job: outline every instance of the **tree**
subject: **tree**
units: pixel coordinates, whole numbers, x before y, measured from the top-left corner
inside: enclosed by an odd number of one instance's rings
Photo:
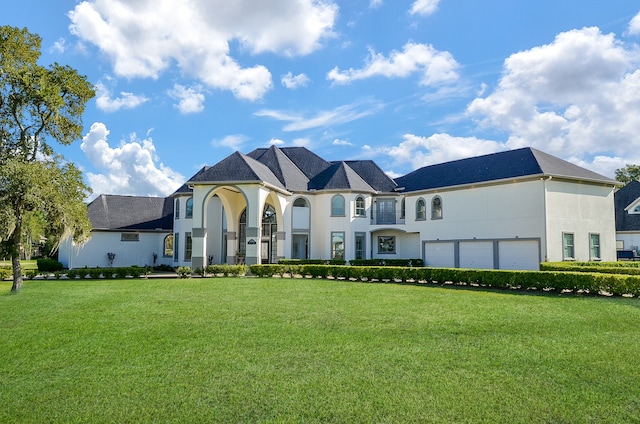
[[[58,237],[58,242],[71,235],[78,243],[88,238],[90,228],[84,200],[89,191],[79,170],[54,151],[50,144],[51,140],[67,146],[80,138],[83,126],[81,118],[86,104],[95,94],[86,77],[80,75],[72,68],[55,63],[47,68],[37,65],[40,54],[41,39],[38,35],[30,33],[26,30],[3,25],[0,29],[0,248],[11,256],[13,272],[12,292],[18,291],[22,284],[22,272],[20,264],[21,239],[26,219],[33,211],[39,211],[45,220],[48,232]]]
[[[640,180],[640,165],[627,164],[626,167],[615,170],[615,179],[620,182],[624,183],[625,185],[634,180]]]

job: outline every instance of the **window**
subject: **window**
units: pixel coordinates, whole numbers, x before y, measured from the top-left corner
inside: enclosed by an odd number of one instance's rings
[[[432,201],[432,205],[431,218],[433,220],[438,219],[442,219],[442,202],[440,197],[439,196],[435,196]]]
[[[176,220],[180,218],[180,200],[178,199],[176,199],[175,205],[175,209],[174,216]]]
[[[193,217],[193,198],[189,198],[186,202],[186,209],[185,218],[189,218],[188,219]]]
[[[174,256],[173,258],[175,262],[179,261],[179,234],[177,233],[175,234],[174,235]]]
[[[401,219],[405,219],[406,209],[405,202],[405,198],[403,197],[401,201],[400,213],[400,217]]]
[[[355,235],[355,259],[365,259],[366,243],[366,233],[362,232],[356,232]]]
[[[331,201],[331,216],[345,216],[345,202],[344,198],[340,195],[334,195]]]
[[[419,198],[416,203],[416,220],[425,220],[426,218],[426,204],[424,199],[420,198]]]
[[[378,236],[378,253],[383,254],[394,254],[396,251],[395,236]]]
[[[593,233],[589,235],[590,247],[590,259],[595,260],[599,260],[600,258],[600,236],[601,235]]]
[[[344,259],[344,250],[345,246],[344,239],[344,232],[331,232],[331,255],[332,259]]]
[[[362,196],[358,196],[355,201],[355,215],[360,217],[364,217],[365,215],[365,201],[363,197]]]
[[[122,233],[121,236],[121,241],[126,242],[138,242],[139,240],[139,234],[137,233]]]
[[[188,233],[185,233],[185,250],[184,257],[185,261],[191,261],[192,251],[192,237],[190,232],[186,232]]]
[[[173,254],[173,238],[174,238],[172,234],[168,234],[164,239],[163,246],[164,246],[163,253],[164,251],[163,256],[166,257],[171,257]]]
[[[574,251],[574,233],[563,233],[563,260],[572,260],[575,258]]]

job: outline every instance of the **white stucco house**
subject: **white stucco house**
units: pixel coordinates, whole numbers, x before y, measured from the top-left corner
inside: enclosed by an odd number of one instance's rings
[[[617,246],[618,250],[640,250],[640,181],[634,180],[618,190],[614,195],[616,219]]]
[[[616,259],[616,237],[614,203],[616,181],[532,148],[524,148],[423,167],[395,180],[387,176],[372,160],[329,162],[303,147],[271,147],[245,153],[236,152],[212,166],[204,167],[169,198],[172,207],[162,204],[164,212],[171,210],[172,224],[144,230],[133,226],[94,224],[94,238],[79,250],[67,242],[60,251],[62,262],[69,266],[95,266],[94,260],[104,261],[107,251],[112,251],[128,265],[148,263],[151,252],[162,252],[161,260],[174,266],[187,265],[196,268],[212,263],[234,263],[241,259],[248,264],[277,262],[280,258],[342,259],[379,258],[422,258],[427,266],[508,269],[538,269],[541,261],[611,261]],[[90,213],[96,202],[108,203],[113,196],[101,196],[89,205]],[[125,240],[127,232],[139,235],[139,241]],[[146,198],[136,198],[130,202],[133,209]],[[106,214],[127,212],[110,209]],[[149,237],[149,245],[141,243]]]

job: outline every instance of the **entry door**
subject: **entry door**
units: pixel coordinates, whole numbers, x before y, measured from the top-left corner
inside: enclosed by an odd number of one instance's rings
[[[270,263],[270,244],[268,240],[262,240],[261,245],[261,263],[266,264]]]

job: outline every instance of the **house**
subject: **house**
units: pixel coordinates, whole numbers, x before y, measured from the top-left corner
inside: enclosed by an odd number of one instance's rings
[[[235,152],[213,166],[203,167],[170,197],[173,204],[173,265],[200,268],[212,263],[273,263],[282,258],[360,259],[365,258],[422,258],[428,266],[509,269],[538,269],[541,261],[580,260],[616,260],[616,246],[613,198],[616,181],[532,148],[524,148],[423,167],[397,179],[391,179],[371,160],[327,161],[304,147],[271,147],[246,153]],[[108,249],[117,253],[118,245],[105,241],[100,249],[103,256]],[[95,232],[120,232],[123,228],[104,225]],[[163,245],[158,238],[153,248]]]
[[[640,181],[634,180],[629,183],[617,191],[614,195],[616,230],[616,241],[618,250],[632,250],[637,252],[640,245]]]
[[[172,198],[164,198],[110,195],[100,195],[88,205],[88,217],[92,225],[92,238],[82,246],[76,246],[69,238],[60,245],[58,252],[58,259],[67,268],[122,266],[173,265],[173,208],[174,202]],[[109,253],[115,254],[114,260],[109,260]]]

